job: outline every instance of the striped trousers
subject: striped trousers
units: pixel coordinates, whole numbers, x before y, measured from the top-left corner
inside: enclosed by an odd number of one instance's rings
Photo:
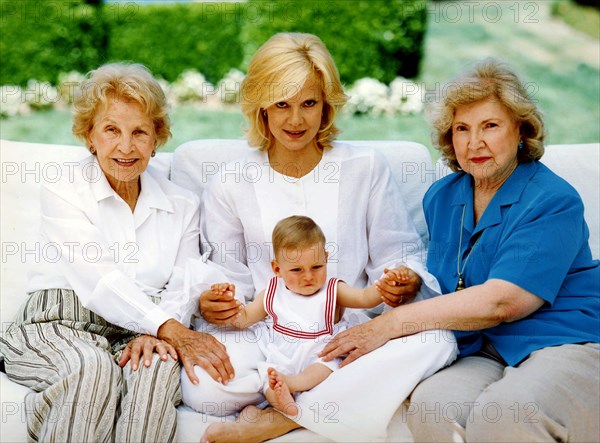
[[[82,306],[73,290],[51,289],[32,293],[13,324],[0,337],[0,352],[4,356],[6,373],[11,380],[32,389],[25,399],[28,433],[30,441],[83,442],[140,442],[144,441],[161,442],[173,441],[176,434],[176,406],[181,402],[180,383],[180,364],[169,358],[165,363],[154,353],[151,367],[147,368],[142,365],[134,372],[128,363],[123,369],[118,366],[118,357],[126,345],[137,334],[112,324]]]

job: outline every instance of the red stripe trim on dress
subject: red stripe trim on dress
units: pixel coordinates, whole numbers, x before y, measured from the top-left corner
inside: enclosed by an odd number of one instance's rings
[[[288,328],[283,326],[279,324],[274,324],[273,329],[278,332],[285,335],[290,336],[297,338],[304,339],[311,339],[319,337],[323,335],[330,335],[327,329],[322,330],[318,332],[304,332]]]
[[[313,339],[325,335],[329,335],[333,334],[333,315],[335,300],[335,290],[338,279],[332,278],[328,281],[326,295],[325,313],[324,314],[325,328],[317,332],[305,332],[289,328],[279,324],[276,319],[276,316],[273,310],[273,302],[275,291],[269,292],[267,300],[271,303],[270,304],[267,311],[274,321],[273,329],[278,332],[285,335],[303,339]],[[270,289],[272,285],[272,280],[268,288]],[[275,282],[275,288],[277,283]],[[276,279],[275,277],[271,280]]]
[[[277,323],[277,316],[273,309],[273,302],[277,287],[277,277],[272,277],[267,288],[267,292],[265,298],[265,309],[272,318],[274,323]]]
[[[333,322],[334,310],[336,295],[336,291],[338,280],[337,278],[331,278],[328,283],[327,292],[326,306],[325,313],[325,328],[329,334],[333,334]]]

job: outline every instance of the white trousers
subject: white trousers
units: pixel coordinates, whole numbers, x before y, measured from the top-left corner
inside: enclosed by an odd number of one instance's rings
[[[456,359],[457,349],[453,333],[446,331],[429,331],[392,341],[334,373],[321,384],[297,397],[300,414],[293,419],[303,427],[335,441],[385,441],[389,420],[419,382]],[[226,347],[237,375],[227,386],[216,383],[202,368],[196,367],[196,373],[200,381],[198,385],[192,385],[186,374],[182,372],[181,388],[184,403],[196,410],[208,414],[222,416],[238,412],[247,405],[260,403],[264,398],[260,392],[261,382],[257,369],[258,362],[265,360],[257,344],[259,334],[263,333],[264,324],[249,330],[236,330],[212,327],[212,332]]]

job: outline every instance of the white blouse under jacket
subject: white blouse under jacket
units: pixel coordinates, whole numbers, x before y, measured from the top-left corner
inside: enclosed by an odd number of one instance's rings
[[[199,199],[197,195],[178,186],[168,180],[150,166],[141,176],[141,191],[133,214],[128,205],[110,186],[95,157],[89,156],[67,172],[55,183],[43,184],[41,193],[42,211],[40,251],[44,251],[39,264],[35,265],[29,277],[27,292],[53,288],[73,289],[84,306],[112,323],[134,331],[156,335],[159,326],[169,319],[174,318],[188,325],[197,303],[197,295],[185,289],[184,275],[187,258],[199,258]],[[154,304],[147,296],[160,297],[160,303]]]

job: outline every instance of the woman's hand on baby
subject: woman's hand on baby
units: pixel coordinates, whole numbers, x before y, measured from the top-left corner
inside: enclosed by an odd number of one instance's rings
[[[385,319],[381,316],[364,323],[350,328],[341,332],[332,338],[318,355],[326,362],[347,355],[340,364],[340,367],[345,366],[362,356],[380,347],[386,343],[392,338],[388,336],[390,329],[385,323]]]
[[[177,353],[174,347],[168,343],[153,336],[143,334],[131,340],[123,351],[119,360],[119,366],[124,367],[129,361],[133,371],[137,370],[141,359],[145,367],[150,367],[152,362],[154,351],[160,356],[161,360],[166,361],[169,355],[174,360],[178,359]]]
[[[200,313],[205,320],[214,324],[221,325],[230,324],[241,311],[242,307],[241,303],[235,298],[235,285],[228,283],[220,283],[210,286],[212,288],[201,293],[199,304]]]
[[[376,282],[377,288],[381,294],[384,303],[392,307],[396,307],[407,302],[412,300],[417,294],[420,288],[422,281],[418,274],[403,265],[393,269],[384,269],[384,276]]]
[[[159,327],[157,334],[160,339],[170,344],[175,348],[187,375],[193,384],[198,384],[199,382],[194,370],[194,366],[199,366],[205,370],[213,379],[221,383],[226,384],[234,377],[235,373],[225,346],[210,334],[191,330],[187,328],[182,324],[174,319],[169,319]]]

